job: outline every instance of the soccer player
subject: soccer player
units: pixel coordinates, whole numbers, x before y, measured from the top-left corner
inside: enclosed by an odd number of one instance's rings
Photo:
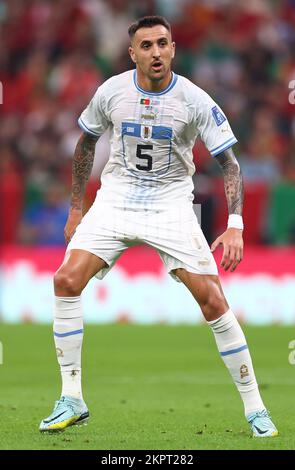
[[[242,219],[243,185],[239,165],[231,148],[237,141],[223,112],[207,93],[185,78],[171,71],[171,63],[175,53],[175,44],[172,40],[170,25],[164,18],[155,16],[141,18],[128,29],[131,42],[129,53],[136,68],[111,78],[98,88],[93,98],[79,118],[79,124],[83,132],[77,144],[73,160],[73,173],[71,205],[65,229],[65,237],[68,244],[64,261],[54,276],[55,299],[54,318],[54,338],[62,379],[62,392],[52,414],[41,422],[39,431],[58,431],[74,424],[79,424],[88,419],[89,413],[82,396],[81,383],[81,353],[83,334],[83,321],[80,295],[92,276],[103,278],[126,248],[143,242],[157,249],[169,273],[177,280],[184,283],[197,301],[208,324],[213,331],[219,352],[235,383],[243,401],[246,418],[250,424],[253,436],[260,437],[277,436],[278,432],[269,415],[261,398],[255,376],[249,351],[244,334],[222,291],[215,262],[212,253],[219,244],[223,246],[222,268],[234,271],[243,258],[243,223]],[[194,172],[192,148],[197,137],[201,138],[211,154],[219,163],[223,171],[229,215],[227,229],[215,240],[210,249],[195,216],[192,205],[192,176]],[[102,173],[102,186],[91,209],[82,218],[82,203],[86,184],[91,172],[96,142],[107,129],[111,131],[111,150],[109,159]]]

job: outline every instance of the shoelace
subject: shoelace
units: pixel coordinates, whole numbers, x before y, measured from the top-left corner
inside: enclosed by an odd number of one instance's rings
[[[70,407],[73,413],[75,413],[74,407],[73,406],[70,401],[65,402],[67,401],[66,400],[65,396],[64,398],[63,396],[61,399],[55,402],[55,407],[54,411],[55,413],[58,409],[60,407],[66,402],[66,404]]]
[[[253,416],[249,421],[250,424],[252,424],[255,419],[258,418],[269,418],[271,419],[270,415],[267,410],[261,410],[263,411],[256,412]]]

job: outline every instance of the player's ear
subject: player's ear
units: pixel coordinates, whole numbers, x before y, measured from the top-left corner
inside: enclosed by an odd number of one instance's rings
[[[136,59],[135,55],[134,50],[131,45],[130,47],[129,45],[129,47],[128,51],[131,58],[134,63],[136,63]]]
[[[172,60],[175,56],[175,50],[176,46],[175,42],[173,42],[171,43],[172,47]]]

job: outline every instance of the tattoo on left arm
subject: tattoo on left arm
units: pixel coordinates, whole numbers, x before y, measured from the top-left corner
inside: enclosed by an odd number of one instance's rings
[[[227,201],[228,209],[229,214],[235,214],[242,215],[243,205],[244,192],[244,188],[242,176],[238,162],[236,158],[232,149],[230,148],[219,154],[215,157],[223,171],[225,192]]]

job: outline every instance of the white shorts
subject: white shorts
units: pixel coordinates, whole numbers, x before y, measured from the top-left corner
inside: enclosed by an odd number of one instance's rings
[[[218,275],[216,263],[207,242],[199,225],[191,204],[179,206],[171,206],[164,209],[127,209],[115,208],[107,203],[96,201],[79,224],[67,248],[67,252],[73,249],[82,249],[94,254],[106,262],[108,266],[97,273],[95,277],[102,279],[112,267],[121,254],[130,246],[146,244],[156,249],[168,271],[175,280],[179,281],[173,271],[178,268],[183,268],[192,273],[201,274]]]

